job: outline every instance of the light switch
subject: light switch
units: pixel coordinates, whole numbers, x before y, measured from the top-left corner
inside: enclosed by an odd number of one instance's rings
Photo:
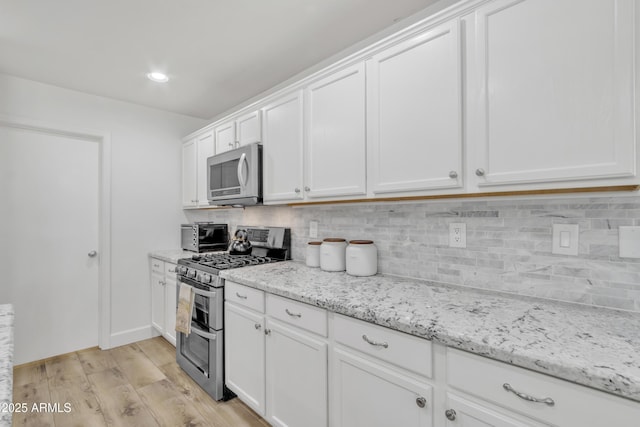
[[[619,226],[619,256],[622,258],[640,258],[640,227],[636,226]]]
[[[553,224],[552,252],[553,254],[568,255],[578,255],[579,225],[577,224]]]

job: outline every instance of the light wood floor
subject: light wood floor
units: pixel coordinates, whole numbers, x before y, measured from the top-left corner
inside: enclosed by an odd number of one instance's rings
[[[95,348],[55,357],[14,368],[13,403],[27,403],[28,413],[14,413],[13,426],[55,427],[88,427],[111,426],[142,427],[164,426],[171,427],[185,426],[246,427],[267,427],[268,424],[236,398],[226,402],[216,402],[179,368],[175,360],[175,348],[163,338],[159,337],[104,351]],[[55,406],[35,412],[31,411],[33,403],[59,403],[59,412],[51,411]],[[70,403],[72,409],[66,414],[64,403]]]

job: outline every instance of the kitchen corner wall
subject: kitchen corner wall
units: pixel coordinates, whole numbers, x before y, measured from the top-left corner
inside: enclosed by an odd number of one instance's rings
[[[303,261],[308,233],[309,221],[319,221],[319,237],[338,237],[374,240],[379,250],[379,272],[383,273],[572,302],[636,311],[640,311],[640,260],[618,258],[618,226],[640,225],[640,195],[634,194],[607,196],[515,199],[509,197],[486,200],[433,201],[398,203],[345,204],[299,207],[250,207],[243,209],[222,209],[185,212],[190,221],[214,221],[228,223],[233,231],[237,225],[270,225],[291,227],[293,238],[293,259]],[[579,224],[579,256],[551,255],[552,224]],[[448,234],[450,222],[465,222],[467,229],[467,249],[448,248]]]

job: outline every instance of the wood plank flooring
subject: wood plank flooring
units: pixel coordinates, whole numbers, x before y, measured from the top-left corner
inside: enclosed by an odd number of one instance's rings
[[[236,398],[226,402],[216,402],[201,389],[175,362],[175,348],[162,337],[158,337],[105,351],[96,348],[79,351],[20,366],[14,368],[13,403],[26,403],[28,411],[13,414],[13,426],[48,427],[98,427],[102,426],[143,427],[213,426],[218,427],[269,427],[266,422]]]

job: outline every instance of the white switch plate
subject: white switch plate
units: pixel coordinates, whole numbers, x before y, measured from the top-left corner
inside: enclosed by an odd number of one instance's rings
[[[578,255],[579,228],[579,224],[553,224],[552,252],[553,254],[568,255]]]
[[[622,258],[640,258],[640,227],[636,226],[619,226],[619,256]]]
[[[310,221],[309,226],[309,237],[312,238],[317,238],[318,236],[318,221]]]
[[[450,223],[449,232],[449,246],[452,247],[462,248],[466,248],[466,223]]]

